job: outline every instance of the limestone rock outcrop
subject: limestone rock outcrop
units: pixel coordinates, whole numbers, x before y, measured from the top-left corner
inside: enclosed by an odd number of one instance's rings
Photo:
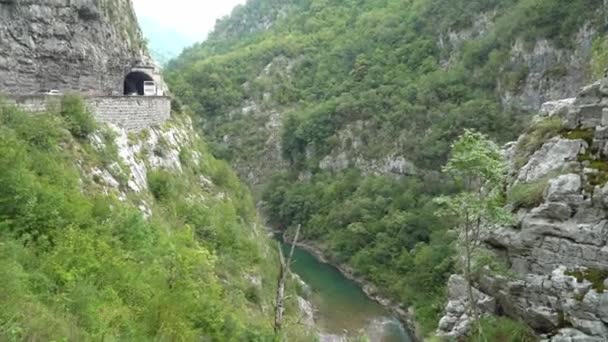
[[[116,92],[122,92],[124,77],[129,69],[139,64],[149,64],[150,60],[130,0],[1,0],[0,5],[0,91],[12,95],[34,94],[53,89],[64,91],[78,91],[88,95],[111,95]]]
[[[608,79],[583,88],[577,98],[547,103],[536,120],[536,124],[549,117],[559,117],[564,128],[540,144],[540,148],[529,156],[524,166],[516,170],[513,162],[509,192],[515,187],[525,187],[533,183],[542,185],[538,200],[527,208],[514,208],[515,224],[488,230],[484,245],[510,268],[509,275],[500,275],[487,269],[474,284],[478,298],[495,305],[489,306],[478,305],[486,313],[508,316],[523,321],[548,341],[608,341],[608,133]],[[465,279],[455,276],[449,281],[449,301],[437,332],[443,336],[452,337],[466,335],[470,321],[465,309],[467,301],[465,293],[459,290],[466,286]],[[518,144],[510,144],[506,155],[511,158],[518,153]]]

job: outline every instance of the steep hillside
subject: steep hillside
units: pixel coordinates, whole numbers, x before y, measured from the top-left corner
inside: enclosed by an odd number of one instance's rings
[[[398,1],[388,0],[312,0],[290,1],[251,0],[218,26],[209,41],[188,49],[169,66],[168,77],[176,95],[196,113],[203,130],[209,135],[212,154],[229,161],[256,192],[270,224],[286,230],[302,223],[304,239],[324,249],[332,261],[350,265],[356,275],[376,285],[379,291],[414,309],[424,332],[432,332],[441,316],[447,280],[454,269],[452,241],[445,222],[436,218],[433,197],[453,191],[455,186],[438,175],[439,167],[445,162],[451,142],[466,128],[476,129],[503,143],[516,138],[545,101],[574,96],[583,84],[602,73],[607,61],[606,8],[602,2],[590,0],[459,0],[453,1],[431,0]],[[244,22],[252,29],[243,31]]]
[[[199,135],[192,130],[189,116],[177,114],[162,127],[146,129],[138,133],[128,133],[119,128],[99,125],[91,119],[78,98],[66,96],[57,112],[30,114],[0,103],[0,304],[0,341],[169,340],[250,341],[309,340],[300,324],[297,296],[291,296],[287,304],[287,317],[283,337],[276,337],[272,327],[278,265],[277,250],[258,221],[250,194],[226,164],[213,158]]]
[[[595,1],[440,1],[299,1],[281,11],[274,2],[257,0],[236,11],[234,17],[221,23],[209,42],[188,50],[173,65],[173,90],[204,117],[207,131],[213,134],[219,150],[228,146],[241,173],[253,183],[263,182],[270,174],[262,160],[280,164],[279,142],[276,136],[287,113],[291,114],[290,138],[283,141],[284,158],[305,168],[340,170],[351,164],[371,172],[407,174],[412,172],[412,163],[420,167],[433,168],[441,164],[450,142],[465,125],[491,133],[502,141],[513,138],[521,125],[522,111],[535,111],[545,101],[573,95],[591,74],[592,44],[600,35],[603,19],[599,3]],[[241,22],[253,23],[247,27],[269,26],[267,30],[236,39]],[[269,20],[259,8],[288,14]]]

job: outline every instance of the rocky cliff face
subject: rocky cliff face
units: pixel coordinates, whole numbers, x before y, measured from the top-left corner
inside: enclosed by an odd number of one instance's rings
[[[538,40],[530,47],[526,47],[526,43],[520,40],[514,44],[511,50],[509,60],[509,67],[515,70],[527,71],[527,75],[521,79],[517,89],[512,89],[500,83],[498,87],[503,105],[508,107],[519,108],[529,111],[538,111],[544,102],[572,96],[589,80],[589,63],[592,54],[593,42],[596,32],[592,26],[586,25],[579,30],[572,43],[575,49],[559,48],[553,43],[545,39]]]
[[[11,94],[30,94],[51,89],[80,91],[91,95],[109,95],[117,91],[122,94],[123,78],[128,70],[140,60],[149,58],[147,54],[130,0],[1,0],[0,5],[0,91]]]
[[[592,58],[593,43],[597,33],[593,25],[588,23],[582,26],[573,38],[571,43],[574,48],[559,47],[556,43],[544,38],[540,38],[533,42],[528,42],[520,38],[511,47],[503,71],[508,77],[498,80],[497,91],[503,105],[508,108],[520,109],[533,112],[538,111],[542,104],[548,101],[574,96],[580,88],[588,82],[589,76],[589,63]],[[478,14],[471,27],[456,31],[450,31],[440,36],[436,45],[446,54],[440,64],[447,68],[457,60],[467,42],[474,39],[482,39],[495,31],[495,22],[496,12]]]
[[[546,103],[532,128],[515,143],[509,144],[506,151],[512,170],[509,194],[517,223],[513,226],[490,229],[485,239],[486,247],[509,266],[510,273],[499,275],[486,269],[475,284],[481,308],[486,312],[508,316],[522,320],[540,334],[552,341],[606,341],[608,335],[608,134],[608,78],[582,89],[576,98]],[[449,302],[439,327],[440,334],[446,336],[459,336],[466,332],[469,320],[465,309],[467,300],[464,294],[465,280],[455,274],[450,281]]]

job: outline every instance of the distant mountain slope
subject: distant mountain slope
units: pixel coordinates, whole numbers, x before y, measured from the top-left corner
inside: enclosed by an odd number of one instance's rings
[[[447,222],[435,218],[434,196],[454,190],[454,185],[438,176],[453,141],[466,128],[476,129],[503,143],[516,138],[545,101],[575,96],[581,86],[601,74],[607,60],[606,7],[597,0],[252,0],[218,25],[208,41],[189,48],[169,65],[167,75],[175,94],[196,112],[216,156],[229,160],[242,176],[256,190],[271,225],[288,230],[301,223],[305,240],[326,250],[332,261],[349,264],[355,271],[400,302],[414,309],[424,332],[432,331],[439,320],[447,277],[455,268]]]

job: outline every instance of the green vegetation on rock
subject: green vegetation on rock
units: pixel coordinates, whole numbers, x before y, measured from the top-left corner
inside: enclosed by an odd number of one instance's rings
[[[117,157],[115,151],[109,153],[97,143],[93,146],[82,101],[67,97],[61,111],[34,115],[0,104],[0,269],[0,341],[176,340],[245,341],[304,340],[296,321],[297,307],[293,298],[288,303],[286,336],[275,336],[272,327],[272,304],[278,267],[278,255],[263,231],[256,232],[257,220],[249,192],[225,165],[211,156],[202,142],[194,138],[183,147],[195,162],[183,163],[181,171],[161,170],[149,171],[150,192],[126,192],[126,198],[121,195],[127,184],[110,191],[98,176],[90,177],[93,168],[105,168],[103,160]],[[146,219],[140,210],[141,199],[150,205],[150,216]],[[171,124],[188,131],[177,116]],[[100,136],[112,137],[107,128],[99,127]],[[213,178],[204,187],[199,184],[204,177]],[[259,278],[259,287],[244,275]],[[109,149],[117,148],[105,141]]]
[[[516,168],[521,168],[526,164],[530,156],[540,148],[545,142],[551,138],[559,135],[562,131],[564,126],[562,118],[555,116],[552,117],[544,118],[532,125],[521,137],[518,141],[515,147],[515,152],[513,157],[514,163]]]
[[[482,335],[478,331],[474,331],[466,341],[473,342],[535,342],[539,340],[531,329],[522,323],[508,318],[491,316],[487,317],[484,317],[481,321]]]
[[[587,281],[591,282],[593,289],[599,293],[603,293],[606,289],[605,282],[608,278],[608,271],[606,271],[595,269],[586,269],[581,271],[574,271],[566,272],[565,274],[576,278],[578,283],[582,283],[583,281]]]
[[[507,195],[507,202],[512,205],[515,209],[520,208],[533,208],[541,204],[543,200],[544,193],[549,183],[550,177],[543,177],[542,179],[524,183],[523,182],[514,184],[509,191]]]

